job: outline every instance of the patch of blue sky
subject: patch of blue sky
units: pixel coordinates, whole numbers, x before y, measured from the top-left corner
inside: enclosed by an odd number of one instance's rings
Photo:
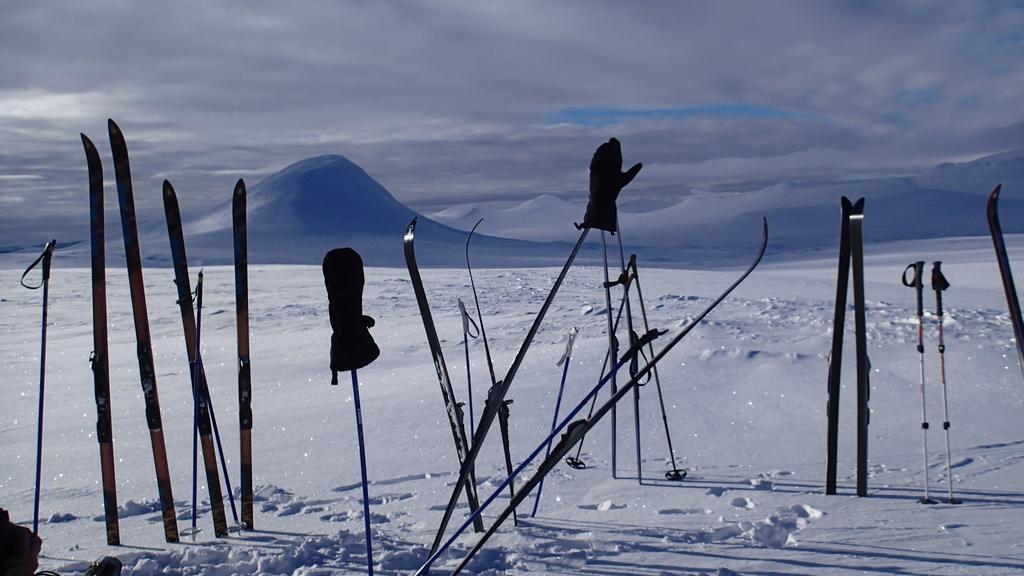
[[[550,120],[554,123],[567,123],[591,126],[597,126],[618,124],[628,120],[641,119],[684,119],[692,117],[715,116],[770,118],[787,118],[806,115],[800,113],[772,107],[744,104],[727,104],[723,103],[688,107],[647,109],[613,108],[566,108],[554,114]]]

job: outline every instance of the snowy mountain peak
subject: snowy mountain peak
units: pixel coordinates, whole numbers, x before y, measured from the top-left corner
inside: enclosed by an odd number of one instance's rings
[[[404,225],[416,214],[399,202],[380,184],[357,165],[341,155],[322,155],[296,162],[258,184],[250,193],[252,207],[250,217],[255,228],[265,224],[276,229],[284,228],[297,228],[310,232],[348,230],[379,232],[381,225]]]

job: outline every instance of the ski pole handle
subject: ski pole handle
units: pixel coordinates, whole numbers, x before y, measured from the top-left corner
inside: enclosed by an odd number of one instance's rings
[[[32,289],[38,289],[49,280],[52,256],[56,246],[56,239],[51,239],[44,247],[42,252],[28,267],[24,272],[20,281],[25,288]],[[42,279],[39,285],[32,286],[25,284],[25,278],[39,263],[42,263]]]
[[[906,267],[903,273],[902,280],[903,285],[914,288],[916,292],[917,302],[917,316],[923,316],[923,273],[925,261],[916,261]],[[908,277],[908,274],[913,270],[913,275]]]
[[[944,276],[941,270],[941,261],[933,261],[932,278],[932,288],[935,292],[936,296],[937,315],[942,316],[943,312],[942,307],[942,292],[951,286],[950,285]]]
[[[469,314],[462,300],[457,300],[463,325],[463,330],[465,334],[474,339],[480,337],[480,330],[476,323]]]

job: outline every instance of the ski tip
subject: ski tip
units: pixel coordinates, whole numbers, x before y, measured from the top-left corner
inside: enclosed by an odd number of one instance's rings
[[[475,231],[480,224],[481,224],[484,219],[483,217],[482,217],[478,219],[478,220],[472,228],[469,234],[470,234],[471,237]]]
[[[176,194],[171,183],[166,179],[164,178],[162,187],[164,198],[172,198],[176,197]]]
[[[415,228],[417,223],[418,217],[414,217],[409,224],[406,232],[404,238],[404,242],[411,242],[414,238]]]
[[[235,185],[234,190],[234,195],[238,196],[239,195],[244,195],[246,191],[244,180],[241,178],[239,178]]]
[[[990,194],[990,198],[992,199],[996,199],[998,198],[1001,191],[1001,182],[999,185],[998,183]]]
[[[120,135],[121,131],[119,127],[113,119],[108,118],[108,130],[111,135],[117,134]]]
[[[80,135],[83,145],[86,149],[86,150],[95,149],[95,146],[89,137],[83,133],[80,133]]]

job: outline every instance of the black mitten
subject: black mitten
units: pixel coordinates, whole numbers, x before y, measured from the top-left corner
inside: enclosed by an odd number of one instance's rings
[[[331,340],[331,356],[332,384],[337,384],[337,372],[355,370],[370,364],[378,357],[380,352],[368,330],[374,323],[374,319],[362,314],[362,294],[364,283],[363,262],[357,252],[350,248],[340,248],[329,251],[323,260],[323,270],[329,301],[329,314],[333,332]]]
[[[594,153],[590,166],[590,188],[588,205],[581,228],[595,228],[613,233],[617,231],[617,215],[616,200],[622,189],[632,181],[642,167],[642,163],[637,163],[626,172],[622,173],[622,158],[620,142],[614,137],[607,142],[600,145]]]

